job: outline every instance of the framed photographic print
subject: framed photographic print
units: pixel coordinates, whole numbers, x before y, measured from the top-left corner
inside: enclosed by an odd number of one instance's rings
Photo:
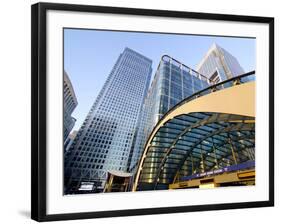
[[[32,6],[32,215],[33,220],[44,221],[153,214],[270,206],[274,206],[274,18],[143,9],[45,3],[39,3]]]

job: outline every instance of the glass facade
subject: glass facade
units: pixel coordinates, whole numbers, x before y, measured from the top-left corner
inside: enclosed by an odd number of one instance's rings
[[[140,124],[133,152],[130,167],[130,171],[134,170],[137,166],[147,139],[152,130],[155,125],[164,114],[182,100],[198,91],[203,89],[209,86],[207,78],[195,71],[178,61],[166,55],[161,58],[161,60],[144,103],[144,107]]]
[[[76,96],[70,80],[66,72],[64,70],[64,84],[63,88],[64,94],[64,134],[63,132],[64,139],[64,143],[75,124],[76,120],[76,119],[71,116],[71,115],[78,104]]]
[[[216,113],[191,113],[178,116],[169,121],[157,131],[150,143],[149,149],[146,155],[141,171],[138,184],[138,190],[167,189],[169,184],[173,183],[176,177],[179,180],[192,175],[205,173],[214,170],[222,169],[234,165],[240,164],[251,161],[255,162],[255,118],[239,115]]]
[[[218,45],[217,44],[213,44],[205,56],[201,61],[197,67],[197,71],[202,74],[203,74],[212,80],[217,83],[228,79],[239,75],[244,74],[244,70],[241,66],[236,58],[227,51]]]
[[[96,100],[90,110],[65,158],[65,193],[69,193],[77,191],[81,182],[92,182],[101,190],[104,186],[108,171],[127,171],[128,161],[131,149],[134,143],[137,128],[139,124],[143,101],[148,89],[152,70],[152,61],[140,54],[126,47],[123,52],[119,57]]]

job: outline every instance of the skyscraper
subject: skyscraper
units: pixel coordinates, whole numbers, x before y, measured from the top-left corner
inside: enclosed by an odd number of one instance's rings
[[[64,142],[64,153],[66,153],[69,149],[73,142],[77,134],[77,131],[75,130],[73,131],[69,134],[67,138]]]
[[[144,103],[144,107],[142,115],[134,148],[134,151],[131,156],[130,171],[133,171],[137,166],[145,144],[148,137],[155,125],[164,114],[170,109],[185,98],[202,89],[206,88],[209,84],[209,80],[204,76],[178,61],[169,56],[165,55],[162,57],[151,85]]]
[[[102,89],[90,110],[69,150],[67,158],[65,158],[65,193],[75,192],[80,186],[82,182],[92,183],[102,190],[108,171],[116,171],[127,172],[128,158],[134,141],[137,128],[139,124],[143,101],[148,89],[150,81],[152,69],[152,61],[146,57],[126,47],[118,58]]]
[[[64,140],[65,142],[68,136],[75,124],[76,120],[76,119],[71,116],[72,113],[78,104],[77,100],[73,87],[69,78],[66,72],[64,70],[64,84],[63,88],[64,92]]]
[[[223,81],[228,79],[245,73],[243,69],[236,58],[227,51],[215,43],[211,46],[211,47],[198,65],[197,67],[197,71],[202,74],[208,77],[208,78],[216,83]]]

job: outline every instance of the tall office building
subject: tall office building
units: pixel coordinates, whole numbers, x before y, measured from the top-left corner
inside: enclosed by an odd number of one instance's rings
[[[243,69],[236,58],[227,51],[215,43],[211,46],[211,47],[198,65],[197,67],[197,71],[216,83],[223,81],[228,79],[245,73]]]
[[[134,143],[136,131],[139,123],[142,106],[150,81],[152,69],[152,61],[146,57],[126,47],[119,57],[107,79],[102,89],[90,110],[77,135],[69,151],[67,158],[65,158],[65,193],[77,192],[83,182],[97,186],[101,190],[104,186],[108,171],[112,171],[127,172],[127,167],[129,154]]]
[[[160,62],[144,103],[144,107],[133,152],[131,156],[130,171],[133,173],[137,166],[147,139],[153,128],[162,116],[170,109],[178,103],[192,94],[209,86],[209,80],[204,76],[178,61],[169,56],[163,55]]]
[[[76,120],[76,119],[71,116],[74,110],[78,104],[77,100],[73,87],[69,78],[66,72],[64,70],[64,84],[63,88],[64,92],[64,135],[63,133],[64,139],[64,143],[75,124]]]
[[[75,130],[71,132],[68,136],[64,143],[64,153],[66,153],[68,151],[72,144],[78,132]]]

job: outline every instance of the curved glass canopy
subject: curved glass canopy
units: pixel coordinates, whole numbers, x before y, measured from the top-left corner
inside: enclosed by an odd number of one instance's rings
[[[237,115],[216,113],[198,113],[200,112],[181,115],[169,121],[162,127],[158,131],[150,143],[149,149],[145,157],[140,176],[138,189],[146,190],[153,189],[166,189],[168,184],[174,183],[177,179],[197,173],[207,172],[228,166],[254,160],[255,156],[255,117],[250,117]]]
[[[253,168],[255,165],[255,117],[231,114],[212,112],[192,112],[194,113],[181,114],[167,121],[156,131],[151,140],[147,144],[147,149],[143,155],[143,160],[139,167],[139,174],[137,181],[136,190],[145,190],[168,189],[169,184],[192,178],[198,174],[206,173],[223,168],[246,163],[252,165],[243,168]],[[186,100],[175,106],[175,108],[181,106],[194,98]],[[236,83],[223,88],[232,87]],[[210,93],[208,89],[203,95]],[[199,94],[202,96],[203,91]]]

